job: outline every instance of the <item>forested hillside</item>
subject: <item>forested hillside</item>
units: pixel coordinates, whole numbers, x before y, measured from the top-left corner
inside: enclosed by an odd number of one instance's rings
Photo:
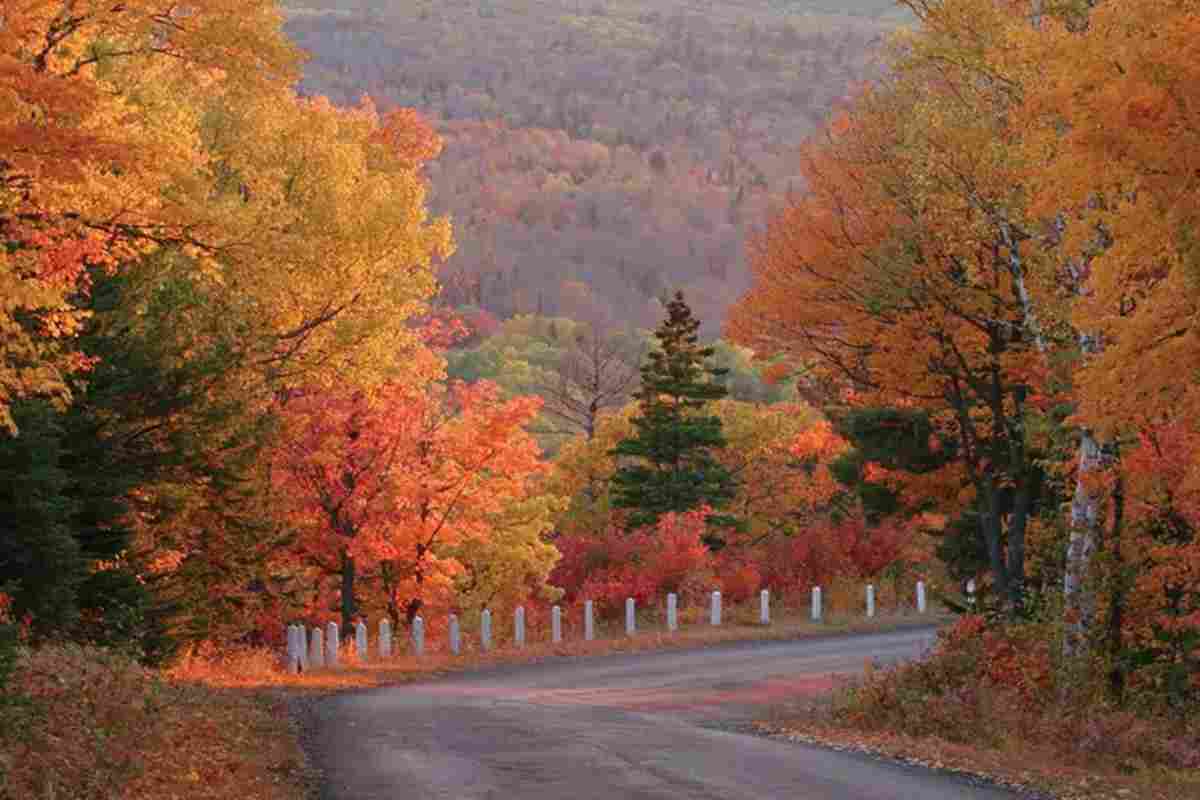
[[[743,254],[745,234],[801,185],[794,150],[839,100],[872,73],[873,46],[904,14],[887,1],[774,3],[756,0],[737,2],[530,0],[380,3],[351,0],[290,0],[286,32],[313,56],[304,73],[303,89],[349,105],[367,92],[381,105],[413,106],[434,120],[446,149],[427,169],[432,181],[431,208],[453,217],[459,251],[442,269],[444,303],[473,303],[501,317],[523,312],[576,315],[582,311],[651,328],[662,314],[656,299],[666,290],[683,288],[710,335],[716,333],[728,305],[747,285]]]

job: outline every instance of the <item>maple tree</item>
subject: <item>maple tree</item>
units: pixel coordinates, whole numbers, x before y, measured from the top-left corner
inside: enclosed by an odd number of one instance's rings
[[[1172,686],[1170,697],[1191,697],[1198,669],[1187,652],[1198,640],[1191,583],[1195,561],[1195,426],[1185,412],[1193,400],[1194,288],[1189,277],[1194,219],[1190,74],[1196,9],[1187,2],[1052,4],[982,0],[913,0],[920,27],[893,37],[888,78],[859,95],[820,138],[809,142],[802,162],[809,191],[784,209],[751,248],[756,283],[731,316],[730,335],[761,354],[786,357],[809,395],[839,410],[916,414],[928,420],[941,455],[924,466],[894,462],[889,482],[942,518],[942,536],[979,534],[994,585],[1011,613],[1041,614],[1056,592],[1049,578],[1062,579],[1064,651],[1076,663],[1101,665],[1118,700],[1126,687]],[[1040,587],[1027,585],[1026,543],[1035,547]],[[941,553],[968,561],[967,548],[942,546]],[[1023,609],[1031,589],[1041,596]]]
[[[910,72],[861,96],[851,117],[842,117],[824,140],[810,144],[803,163],[810,192],[777,217],[751,253],[756,284],[731,315],[729,335],[764,354],[785,354],[836,402],[844,387],[853,406],[927,408],[937,429],[954,441],[963,471],[964,490],[980,501],[979,536],[987,543],[994,580],[1012,608],[1020,607],[1024,576],[1023,537],[1036,485],[1027,431],[1031,359],[1037,356],[1034,339],[1026,334],[1026,313],[1017,272],[1005,239],[1013,230],[1009,220],[1021,213],[1020,199],[1010,191],[999,198],[988,190],[1004,167],[991,152],[985,158],[972,142],[990,135],[993,123],[948,91],[928,91],[926,75]]]
[[[377,379],[434,288],[430,260],[452,252],[448,222],[427,219],[420,165],[438,152],[438,138],[411,110],[379,114],[369,102],[350,110],[336,109],[324,99],[300,100],[289,87],[298,75],[299,53],[280,31],[281,15],[272,1],[205,0],[182,9],[146,2],[111,4],[23,0],[5,13],[0,89],[8,99],[0,113],[0,169],[3,303],[4,357],[0,381],[0,424],[12,398],[37,393],[67,394],[65,375],[89,363],[59,341],[77,331],[81,315],[73,299],[86,265],[111,268],[163,249],[195,262],[196,272],[226,290],[227,301],[253,310],[255,366],[268,380],[331,379],[335,369]]]
[[[86,366],[75,354],[58,352],[54,341],[77,330],[80,315],[71,300],[85,265],[113,266],[159,245],[206,248],[206,231],[189,206],[176,202],[162,190],[196,174],[196,149],[186,137],[162,135],[161,123],[186,121],[188,110],[154,103],[185,83],[212,88],[220,84],[280,84],[296,78],[297,51],[281,34],[277,9],[271,1],[202,0],[187,10],[149,2],[112,3],[64,3],[51,0],[20,0],[6,5],[0,36],[0,97],[0,216],[0,325],[4,350],[0,366],[0,425],[12,428],[9,406],[13,398],[50,392],[65,397],[65,375]],[[144,98],[118,85],[111,72],[142,72],[143,88],[160,81],[164,84]]]
[[[297,552],[301,574],[312,571],[309,607],[318,614],[336,597],[346,626],[360,613],[364,594],[357,587],[365,578],[374,589],[365,606],[385,611],[395,622],[410,621],[426,603],[449,604],[456,578],[465,581],[467,590],[487,596],[531,577],[536,584],[553,566],[554,550],[538,538],[548,527],[552,505],[537,501],[533,479],[543,468],[535,442],[522,428],[536,413],[540,402],[532,397],[501,401],[495,384],[455,384],[449,387],[388,384],[372,395],[360,390],[338,393],[313,390],[287,398],[281,409],[289,435],[278,445],[275,464],[277,483],[288,520],[301,534]]]

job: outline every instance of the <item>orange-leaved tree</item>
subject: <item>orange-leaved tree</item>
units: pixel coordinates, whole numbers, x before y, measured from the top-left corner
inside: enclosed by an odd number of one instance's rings
[[[1013,613],[1020,611],[1025,580],[1024,537],[1040,483],[1029,422],[1046,370],[1045,355],[1057,346],[1059,332],[1049,321],[1037,319],[1029,299],[1030,261],[1042,257],[1017,174],[1020,163],[1006,124],[1013,88],[1001,78],[982,80],[971,61],[979,42],[935,28],[897,41],[892,76],[859,96],[847,112],[836,117],[825,135],[809,143],[801,161],[809,192],[780,213],[750,249],[755,284],[730,315],[729,335],[766,357],[784,355],[837,405],[925,410],[960,466],[961,492],[944,493],[950,511],[973,509],[996,590]],[[1004,35],[1010,10],[991,6],[974,16],[970,34],[982,39]],[[930,4],[961,13],[963,3]]]
[[[296,572],[307,584],[310,612],[329,612],[336,599],[344,626],[365,608],[409,621],[431,600],[441,607],[451,602],[456,580],[475,567],[472,548],[502,547],[506,543],[530,556],[520,563],[543,582],[557,554],[538,538],[549,526],[549,507],[537,507],[535,478],[543,469],[536,443],[523,428],[539,410],[537,398],[501,399],[496,386],[483,382],[474,385],[437,383],[419,388],[390,383],[369,394],[361,390],[296,392],[281,405],[287,431],[277,449],[274,467],[282,513],[300,535],[293,555]],[[526,510],[528,517],[518,520],[509,516],[516,509]],[[369,595],[356,586],[365,580],[372,589]],[[512,580],[526,582],[530,574],[518,574]]]
[[[1087,551],[1106,550],[1110,583],[1108,597],[1094,597],[1101,579],[1082,570],[1067,604],[1082,629],[1106,606],[1108,654],[1115,663],[1123,634],[1161,665],[1174,664],[1173,683],[1200,682],[1200,662],[1187,653],[1200,638],[1196,585],[1197,545],[1198,428],[1192,410],[1200,399],[1193,373],[1200,364],[1196,232],[1200,227],[1200,66],[1197,57],[1200,5],[1174,0],[1105,0],[1064,19],[1048,18],[1040,30],[1018,39],[1038,73],[1023,96],[1019,123],[1032,133],[1023,140],[1031,168],[1026,175],[1036,213],[1057,219],[1069,292],[1063,293],[1065,312],[1079,332],[1087,355],[1073,375],[1078,424],[1109,446],[1093,461],[1109,468],[1082,486],[1077,497],[1111,500],[1076,506],[1091,535],[1079,539]]]

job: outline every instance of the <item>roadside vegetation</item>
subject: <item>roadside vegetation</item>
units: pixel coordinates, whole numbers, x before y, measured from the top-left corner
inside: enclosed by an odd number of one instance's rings
[[[838,694],[820,722],[831,736],[902,736],[911,752],[956,750],[960,756],[1038,774],[1073,796],[1099,797],[1101,777],[1125,797],[1195,797],[1200,736],[1200,473],[1197,469],[1196,237],[1196,48],[1181,51],[1170,42],[1196,40],[1197,4],[1175,0],[1036,3],[969,0],[909,0],[918,25],[890,40],[886,76],[856,98],[804,152],[809,192],[780,213],[751,248],[754,287],[734,308],[726,335],[766,356],[785,357],[814,391],[824,391],[826,414],[873,415],[936,445],[921,462],[893,462],[895,480],[946,520],[938,556],[954,576],[978,582],[978,603],[948,598],[965,615],[930,662],[878,673]]]
[[[1062,635],[1044,623],[990,624],[981,616],[967,615],[942,631],[928,659],[894,668],[867,671],[865,677],[841,681],[830,700],[808,704],[808,709],[761,722],[761,731],[794,740],[858,750],[926,766],[984,776],[1004,784],[1035,789],[1058,798],[1185,800],[1200,794],[1200,731],[1190,710],[1171,707],[1159,692],[1142,691],[1134,702],[1115,703],[1085,677],[1074,672],[1050,646]]]

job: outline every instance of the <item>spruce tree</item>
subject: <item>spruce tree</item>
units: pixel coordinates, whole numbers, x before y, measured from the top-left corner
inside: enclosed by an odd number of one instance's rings
[[[658,345],[641,368],[641,387],[635,395],[639,402],[640,414],[632,420],[636,434],[618,443],[611,453],[635,460],[618,468],[611,481],[613,507],[630,510],[625,523],[627,530],[656,523],[663,513],[693,510],[706,504],[717,510],[729,505],[737,488],[731,473],[715,459],[714,452],[726,446],[720,417],[703,413],[705,405],[728,394],[720,379],[727,371],[707,364],[715,349],[700,345],[697,332],[701,322],[694,318],[680,291],[667,303],[667,317],[655,332]],[[710,526],[736,525],[736,519],[725,515],[709,515]],[[706,538],[710,547],[718,548],[723,541],[712,533]]]

